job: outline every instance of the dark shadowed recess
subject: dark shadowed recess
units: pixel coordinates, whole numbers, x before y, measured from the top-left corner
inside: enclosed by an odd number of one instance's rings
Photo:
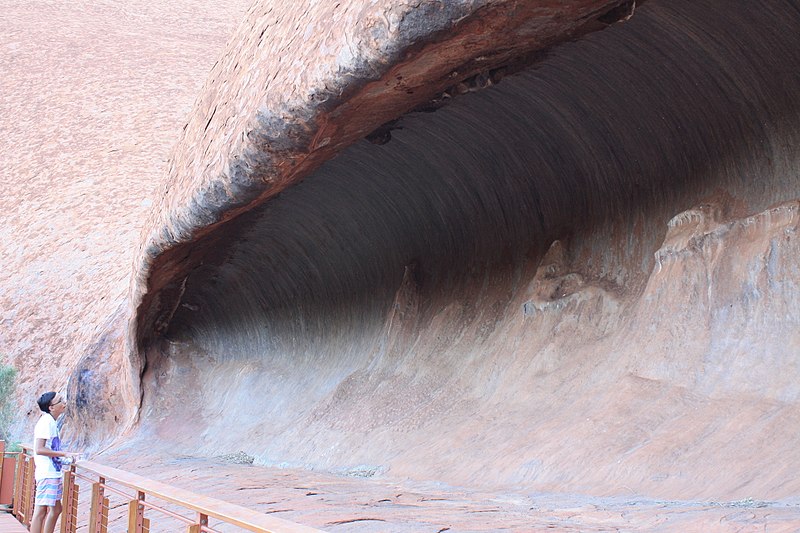
[[[386,144],[356,143],[299,184],[228,225],[221,265],[200,267],[189,277],[183,299],[167,334],[170,339],[188,341],[207,352],[230,358],[259,358],[279,349],[284,355],[336,336],[353,339],[373,334],[381,327],[407,268],[422,296],[452,292],[455,298],[464,279],[478,270],[488,275],[539,258],[553,239],[586,236],[610,221],[631,229],[639,216],[650,224],[636,237],[645,241],[639,256],[629,258],[629,291],[646,274],[669,217],[721,189],[742,200],[749,211],[796,194],[796,179],[771,172],[792,150],[780,140],[795,138],[800,107],[800,14],[797,1],[691,1],[647,2],[629,21],[557,49],[544,61],[485,90],[462,96],[435,112],[411,114],[400,119]]]

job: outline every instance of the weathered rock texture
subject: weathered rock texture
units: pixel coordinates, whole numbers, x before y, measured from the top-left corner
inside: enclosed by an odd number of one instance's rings
[[[628,2],[495,2],[255,3],[214,67],[171,156],[167,177],[140,240],[128,304],[106,327],[115,345],[112,371],[100,367],[108,350],[92,350],[72,372],[72,414],[92,422],[82,434],[88,443],[107,436],[121,415],[132,424],[129,434],[165,451],[177,449],[214,457],[243,449],[261,464],[299,466],[343,473],[428,479],[494,490],[580,492],[597,495],[632,493],[683,499],[786,498],[797,493],[800,326],[798,239],[800,184],[800,3],[788,0],[716,2],[651,0],[635,9]]]
[[[499,78],[509,65],[517,66],[554,43],[599,27],[609,14],[621,16],[619,1],[595,0],[574,3],[570,8],[542,3],[498,1],[406,2],[386,4],[288,4],[281,7],[270,2],[255,2],[221,61],[215,65],[200,101],[173,156],[161,206],[147,225],[139,278],[134,285],[134,302],[138,313],[134,345],[139,351],[164,332],[185,289],[185,277],[221,245],[213,229],[294,184],[345,147],[418,106],[430,108],[472,84],[486,85]]]
[[[242,448],[262,462],[344,470],[359,469],[473,485],[528,487],[607,493],[626,487],[653,494],[687,497],[767,493],[785,497],[799,488],[794,478],[797,381],[797,164],[800,15],[794,2],[735,3],[651,1],[605,31],[587,32],[631,14],[617,3],[587,2],[570,6],[508,2],[350,6],[345,8],[255,5],[214,70],[172,159],[167,189],[146,233],[134,289],[130,348],[134,367],[145,367],[143,430],[193,445],[206,455]],[[532,64],[484,91],[469,92],[469,86],[523,60]],[[178,407],[187,404],[203,406],[200,437]],[[404,113],[453,95],[466,93],[432,113]],[[540,52],[577,31],[582,39]],[[400,120],[357,142],[379,126],[403,115]]]
[[[0,200],[0,319],[0,359],[6,358],[19,369],[19,402],[21,411],[35,418],[38,410],[33,400],[41,391],[63,387],[78,361],[89,352],[99,364],[81,375],[96,381],[127,379],[127,372],[106,371],[102,365],[122,369],[130,271],[142,226],[153,206],[155,186],[162,181],[170,153],[211,66],[248,7],[250,0],[227,2],[223,11],[216,2],[198,1],[157,5],[146,1],[62,2],[0,0],[0,172],[4,187]],[[19,421],[16,430],[30,440],[28,419]],[[115,402],[103,407],[116,411],[123,400]],[[114,411],[107,414],[113,423]]]

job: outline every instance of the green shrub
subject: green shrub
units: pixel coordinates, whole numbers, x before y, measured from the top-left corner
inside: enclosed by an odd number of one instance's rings
[[[14,367],[9,365],[0,363],[0,440],[8,440],[9,436],[9,426],[13,418],[14,413],[12,400],[15,388],[17,371]]]

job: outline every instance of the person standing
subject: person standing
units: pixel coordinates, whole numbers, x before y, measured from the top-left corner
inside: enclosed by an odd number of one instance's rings
[[[51,391],[41,395],[37,402],[43,414],[35,426],[34,435],[34,457],[36,486],[35,505],[30,526],[30,533],[53,533],[56,522],[61,512],[61,500],[63,488],[62,481],[62,458],[78,456],[78,454],[61,450],[61,444],[57,420],[64,412],[66,407],[63,397],[59,394]]]

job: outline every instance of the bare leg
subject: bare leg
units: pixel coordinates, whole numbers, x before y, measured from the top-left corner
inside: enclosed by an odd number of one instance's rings
[[[53,508],[52,506],[47,514],[46,519],[44,524],[43,533],[53,533],[55,528],[56,521],[57,521],[62,509],[61,502],[58,500]]]
[[[31,518],[30,529],[30,533],[42,533],[43,529],[43,525],[45,521],[46,516],[48,513],[48,506],[36,505],[34,509],[34,512]]]

